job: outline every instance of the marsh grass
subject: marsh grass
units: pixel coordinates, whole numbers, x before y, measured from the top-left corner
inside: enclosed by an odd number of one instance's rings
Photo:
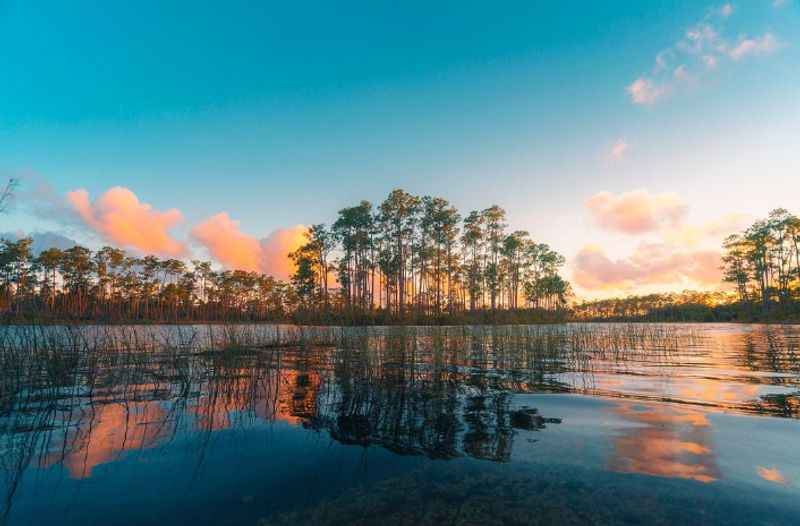
[[[506,326],[330,327],[249,324],[193,326],[0,326],[0,451],[6,514],[22,477],[28,468],[63,463],[89,447],[92,430],[110,406],[122,408],[125,443],[116,455],[129,448],[151,448],[168,443],[181,432],[197,438],[198,459],[212,431],[283,418],[349,444],[378,445],[398,453],[443,458],[466,456],[498,462],[508,461],[514,437],[512,394],[547,391],[593,392],[593,374],[599,362],[669,361],[673,355],[703,344],[705,336],[690,327],[667,325],[618,324]]]

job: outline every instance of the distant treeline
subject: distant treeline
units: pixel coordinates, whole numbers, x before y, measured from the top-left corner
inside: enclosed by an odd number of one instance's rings
[[[774,313],[772,317],[766,316],[758,309],[749,304],[739,302],[733,293],[715,292],[684,291],[679,293],[672,293],[637,295],[584,302],[574,305],[571,314],[574,319],[582,321],[640,321],[663,322],[722,322],[745,321],[766,321],[777,318]]]
[[[443,198],[414,196],[396,189],[375,210],[369,201],[340,210],[332,226],[314,225],[307,231],[307,242],[290,256],[297,267],[288,283],[255,272],[215,270],[210,262],[133,256],[111,246],[95,251],[79,246],[63,250],[54,247],[33,255],[30,238],[0,243],[0,314],[10,320],[162,321],[167,322],[288,320],[312,323],[519,323],[564,319],[571,286],[557,273],[565,259],[544,244],[534,242],[526,231],[506,232],[505,211],[496,205],[481,211],[472,211],[464,218]]]
[[[759,220],[742,232],[727,237],[723,243],[724,253],[722,262],[723,280],[734,285],[734,292],[656,294],[585,302],[574,307],[574,314],[578,319],[599,320],[693,321],[800,321],[800,218],[783,209],[775,209],[765,219]]]

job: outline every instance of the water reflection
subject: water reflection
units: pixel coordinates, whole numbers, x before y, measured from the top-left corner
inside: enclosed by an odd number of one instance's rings
[[[343,445],[380,448],[399,455],[438,459],[464,458],[512,463],[516,440],[560,425],[563,414],[546,414],[514,402],[522,393],[565,392],[609,396],[615,401],[608,413],[620,421],[605,466],[608,471],[710,483],[723,479],[709,412],[727,410],[790,417],[800,417],[800,369],[797,352],[800,330],[788,327],[731,329],[724,327],[598,325],[482,328],[343,329],[250,331],[245,339],[226,332],[226,345],[216,342],[209,348],[186,344],[197,340],[181,333],[179,345],[160,337],[161,345],[127,332],[119,341],[105,333],[102,345],[65,344],[49,336],[36,346],[12,346],[0,335],[3,371],[0,395],[0,469],[4,477],[4,516],[11,510],[15,493],[27,472],[61,469],[72,479],[92,478],[101,466],[111,465],[140,451],[166,448],[178,438],[195,443],[196,462],[201,464],[210,434],[277,423],[318,434]],[[776,465],[754,466],[754,477],[785,487],[787,478]],[[255,334],[268,336],[279,340],[259,341]]]
[[[776,468],[770,468],[759,466],[757,468],[758,475],[763,479],[767,481],[782,485],[788,484],[785,478],[780,471]]]
[[[608,466],[612,471],[643,474],[664,477],[689,479],[707,483],[715,481],[720,478],[711,439],[710,424],[706,414],[700,411],[677,406],[644,406],[633,403],[620,403],[612,411],[634,425],[626,430],[614,443],[614,453]]]
[[[91,405],[72,418],[60,423],[63,427],[63,434],[59,437],[51,437],[50,451],[43,457],[40,466],[47,467],[61,463],[73,478],[91,477],[94,467],[117,460],[123,452],[154,447],[171,434],[170,424],[165,410],[156,402],[146,401],[134,402],[101,404],[102,402]]]

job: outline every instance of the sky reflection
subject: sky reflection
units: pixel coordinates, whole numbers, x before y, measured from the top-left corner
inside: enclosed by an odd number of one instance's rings
[[[622,489],[648,475],[652,491],[668,491],[657,484],[691,484],[727,495],[793,494],[800,464],[789,452],[798,423],[793,407],[797,382],[790,357],[792,345],[767,345],[763,339],[715,339],[713,333],[682,335],[655,331],[626,340],[626,327],[591,326],[562,347],[552,333],[545,337],[535,331],[567,330],[563,328],[505,328],[471,334],[463,329],[413,329],[372,333],[334,345],[169,354],[154,350],[128,353],[115,350],[103,356],[102,367],[85,377],[89,356],[80,356],[73,371],[56,384],[18,392],[11,411],[0,415],[1,487],[5,494],[4,514],[17,507],[24,517],[36,516],[37,495],[47,492],[60,502],[75,490],[102,501],[98,492],[151,472],[163,473],[163,479],[153,483],[153,499],[166,490],[177,504],[197,484],[211,491],[223,478],[235,486],[241,471],[251,473],[241,494],[253,495],[252,485],[272,488],[273,495],[261,496],[274,506],[298,496],[279,489],[314,476],[327,491],[337,491],[336,478],[347,472],[350,486],[388,466],[441,464],[445,471],[475,464],[501,466],[536,481],[543,470],[567,480],[570,469],[584,470],[577,481],[610,476]],[[98,513],[102,504],[81,500],[85,513]],[[662,340],[667,334],[678,342],[674,347]],[[627,348],[628,340],[641,343],[641,348]],[[768,398],[764,393],[783,393],[783,398]],[[146,486],[129,495],[139,499]]]

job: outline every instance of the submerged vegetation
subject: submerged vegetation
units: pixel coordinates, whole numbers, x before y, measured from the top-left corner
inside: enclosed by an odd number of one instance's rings
[[[63,250],[54,247],[33,255],[30,239],[3,242],[0,251],[0,312],[10,320],[178,321],[260,321],[283,320],[349,323],[437,323],[523,322],[563,319],[571,289],[558,273],[565,259],[542,243],[534,242],[527,231],[507,232],[505,211],[496,205],[463,218],[447,200],[435,197],[418,197],[396,189],[376,209],[368,201],[340,210],[332,226],[314,225],[307,230],[307,242],[291,255],[296,270],[287,283],[259,273],[236,270],[217,271],[209,262],[134,256],[111,246],[95,251],[79,246]]]

